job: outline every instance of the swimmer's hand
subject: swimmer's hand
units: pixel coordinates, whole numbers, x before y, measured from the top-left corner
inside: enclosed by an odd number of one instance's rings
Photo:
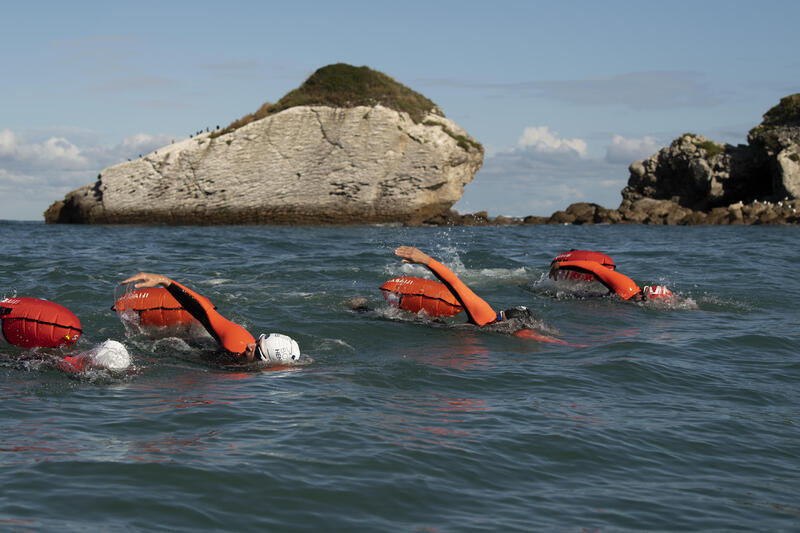
[[[417,263],[425,265],[429,264],[432,258],[418,249],[410,246],[401,246],[396,249],[394,253],[399,257],[403,258],[403,262],[408,263]]]
[[[160,274],[141,272],[121,282],[120,284],[136,283],[133,287],[138,288],[154,287],[158,285],[162,285],[167,288],[173,281],[169,278]]]

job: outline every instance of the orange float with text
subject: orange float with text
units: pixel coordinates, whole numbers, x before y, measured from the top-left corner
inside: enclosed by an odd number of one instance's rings
[[[458,301],[443,283],[423,278],[409,277],[398,277],[390,280],[383,284],[380,288],[385,299],[392,305],[401,309],[416,313],[423,310],[431,317],[446,317],[455,315],[462,311],[462,307]]]
[[[597,252],[585,250],[571,250],[568,252],[564,252],[557,255],[551,263],[551,268],[557,264],[574,261],[591,261],[599,264],[611,270],[615,270],[615,265],[612,259],[608,255]],[[590,282],[596,280],[595,276],[588,272],[577,271],[567,268],[555,270],[555,276],[551,276],[560,281],[575,281]]]
[[[593,261],[602,265],[612,270],[615,270],[615,265],[613,261],[608,255],[598,252],[583,250],[569,250],[571,251],[561,253],[556,256],[551,263],[555,262],[574,261]]]
[[[176,299],[163,287],[155,287],[133,290],[122,295],[111,308],[119,314],[130,312],[137,313],[139,326],[160,327],[190,326],[196,321],[192,315],[178,303]]]
[[[42,299],[26,297],[0,299],[0,340],[23,348],[44,347],[55,347],[74,344],[82,333],[80,321],[70,310],[56,303]]]

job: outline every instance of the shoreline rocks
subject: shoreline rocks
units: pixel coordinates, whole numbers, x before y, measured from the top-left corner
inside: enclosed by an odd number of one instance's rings
[[[596,204],[586,203],[571,204],[566,210],[556,212],[549,217],[537,216],[527,216],[523,218],[499,216],[492,218],[485,211],[462,215],[453,210],[425,221],[424,225],[502,226],[525,225],[563,224],[586,225],[619,224],[678,225],[767,225],[796,224],[800,223],[800,199],[791,200],[787,199],[774,202],[754,200],[748,203],[739,202],[726,206],[714,208],[707,212],[689,209],[669,200],[657,200],[645,198],[628,204],[624,202],[620,209],[608,209]]]

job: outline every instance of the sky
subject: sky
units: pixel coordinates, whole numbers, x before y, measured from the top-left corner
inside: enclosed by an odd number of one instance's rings
[[[43,210],[70,191],[93,182],[103,169],[206,129],[226,125],[293,90],[319,67],[340,62],[377,69],[429,98],[485,148],[484,163],[454,208],[463,214],[487,210],[490,216],[547,216],[575,202],[592,202],[615,209],[619,205],[631,162],[650,156],[685,132],[697,133],[717,142],[745,144],[747,133],[781,97],[800,92],[800,1],[614,1],[352,1],[326,2],[214,1],[49,1],[0,2],[0,220],[43,220]]]

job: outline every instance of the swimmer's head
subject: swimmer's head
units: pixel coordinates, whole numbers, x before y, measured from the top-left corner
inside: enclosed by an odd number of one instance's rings
[[[298,363],[301,355],[298,343],[290,337],[279,333],[271,333],[269,334],[261,334],[258,338],[255,349],[255,359],[257,360],[283,364],[293,364]]]
[[[669,298],[673,297],[673,293],[666,286],[660,285],[655,285],[651,286],[645,286],[642,290],[642,297],[644,300],[655,299],[660,299]]]
[[[110,370],[123,370],[129,367],[131,363],[131,358],[129,353],[123,344],[117,341],[108,339],[91,353],[92,364],[97,367],[106,368]]]
[[[508,320],[516,318],[525,319],[532,319],[534,316],[531,310],[524,306],[516,306],[516,307],[505,310],[501,313],[503,319]]]

